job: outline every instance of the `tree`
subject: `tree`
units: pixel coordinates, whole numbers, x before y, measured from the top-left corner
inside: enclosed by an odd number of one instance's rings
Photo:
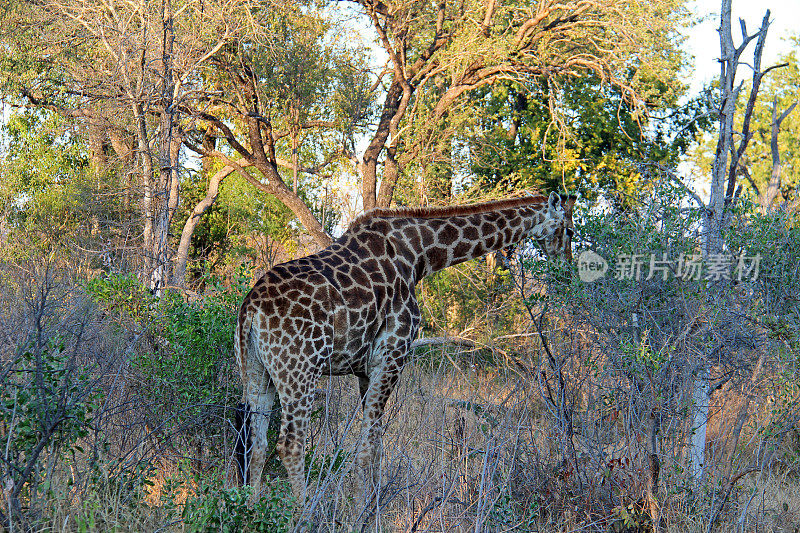
[[[309,4],[307,9],[299,2],[285,5],[280,12],[269,12],[258,22],[270,38],[265,42],[241,40],[223,48],[210,59],[213,67],[204,80],[206,92],[202,97],[183,105],[182,111],[193,120],[186,127],[187,146],[199,154],[216,158],[229,168],[221,171],[225,176],[235,170],[255,187],[276,197],[290,209],[321,248],[330,244],[331,238],[304,199],[299,174],[318,175],[337,160],[342,151],[335,139],[348,140],[369,116],[370,97],[366,96],[369,81],[356,53],[344,47],[341,35],[331,38],[331,24]],[[313,141],[313,150],[308,154],[313,163],[300,166],[301,136]],[[204,135],[224,140],[227,146],[201,142]],[[279,171],[281,167],[292,170],[292,184],[288,185]],[[280,158],[281,149],[288,153],[286,157]]]
[[[515,2],[482,2],[452,3],[442,0],[434,4],[418,1],[383,2],[361,0],[356,2],[369,18],[389,59],[387,87],[381,108],[381,116],[367,148],[356,160],[361,177],[364,208],[390,205],[401,170],[416,160],[427,160],[448,139],[470,122],[471,107],[465,105],[468,93],[503,80],[556,79],[590,74],[618,88],[625,98],[637,105],[643,66],[631,76],[630,67],[639,51],[650,46],[669,51],[668,39],[674,35],[680,3],[664,2],[657,3],[604,1],[596,2],[542,2],[533,10]],[[383,156],[383,176],[378,190],[378,162]]]
[[[740,170],[761,208],[765,212],[777,200],[779,204],[798,202],[796,188],[800,182],[800,146],[797,139],[800,134],[800,117],[795,108],[800,99],[800,66],[797,55],[797,49],[781,58],[781,63],[785,63],[786,67],[776,71],[764,80],[761,90],[762,98],[754,107],[753,116],[753,133],[749,148],[740,166]]]
[[[180,176],[182,103],[196,97],[202,66],[227,43],[245,34],[257,36],[251,24],[250,12],[256,8],[251,2],[187,4],[174,13],[172,3],[143,0],[133,3],[65,1],[51,0],[41,6],[23,1],[13,3],[4,16],[6,23],[17,28],[17,33],[4,35],[2,89],[5,94],[14,95],[16,104],[53,110],[85,127],[96,146],[106,138],[122,160],[136,154],[134,171],[139,177],[143,232],[143,272],[154,292],[158,293],[168,281],[167,268],[170,258],[169,228],[178,204]]]
[[[604,0],[539,3],[534,10],[519,2],[447,2],[358,0],[350,3],[367,18],[388,61],[381,73],[369,70],[371,51],[347,44],[347,29],[336,19],[344,10],[311,0],[274,4],[242,0],[181,5],[143,0],[128,4],[112,1],[46,0],[43,8],[26,0],[14,0],[4,17],[8,27],[18,27],[15,35],[5,34],[2,52],[2,92],[17,97],[16,103],[55,110],[86,130],[95,167],[101,169],[113,151],[140,188],[144,258],[142,271],[156,292],[168,282],[166,269],[173,256],[169,231],[180,200],[182,146],[219,164],[183,227],[171,275],[177,284],[183,283],[193,228],[213,204],[219,184],[234,171],[287,206],[319,247],[327,245],[331,239],[314,208],[313,195],[321,190],[319,180],[345,172],[348,159],[360,177],[363,209],[391,205],[400,176],[432,157],[441,162],[436,172],[444,190],[453,170],[449,165],[458,136],[474,125],[476,100],[466,98],[472,92],[499,82],[566,84],[587,73],[638,111],[648,103],[648,78],[658,78],[662,64],[637,60],[644,48],[667,51],[667,62],[674,60],[669,42],[682,17],[679,0],[639,1]],[[367,133],[367,147],[360,149],[360,135]]]
[[[0,160],[0,200],[3,204],[0,237],[2,241],[2,255],[4,259],[18,258],[31,253],[31,248],[41,250],[77,243],[85,245],[84,239],[97,229],[97,216],[103,208],[103,214],[113,218],[113,201],[104,206],[88,200],[96,190],[85,146],[70,132],[69,127],[58,115],[46,111],[26,110],[11,114],[4,125],[2,142],[4,154]],[[79,231],[82,227],[89,231]]]
[[[202,279],[202,274],[218,272],[222,269],[228,270],[234,264],[241,264],[242,257],[249,257],[254,268],[268,268],[275,264],[281,250],[292,254],[298,233],[303,229],[292,224],[293,215],[280,201],[268,194],[254,189],[250,184],[235,173],[224,180],[219,179],[220,174],[212,169],[210,173],[187,172],[181,183],[182,202],[176,215],[173,234],[182,235],[180,245],[188,245],[184,255],[183,249],[179,248],[176,254],[174,271],[178,272],[180,267],[178,261],[184,258],[188,263],[184,266],[187,278]],[[212,190],[216,196],[212,206],[203,198]],[[185,238],[187,224],[193,224],[191,240]],[[196,215],[197,206],[208,207],[201,217]],[[217,178],[218,184],[209,186],[207,180]]]
[[[475,96],[484,102],[475,128],[469,137],[471,169],[486,186],[506,185],[521,188],[582,190],[586,194],[616,191],[627,195],[643,185],[638,180],[642,160],[669,166],[675,165],[697,132],[709,129],[711,123],[707,107],[708,100],[701,95],[680,106],[676,102],[684,87],[666,71],[659,80],[652,80],[647,92],[653,96],[646,103],[647,115],[626,104],[623,92],[593,76],[567,79],[557,85],[533,80],[527,83],[501,83],[489,89],[477,91]]]
[[[718,135],[711,173],[710,197],[707,203],[695,193],[686,188],[702,212],[702,240],[700,247],[704,261],[709,262],[724,253],[735,206],[741,195],[742,186],[739,182],[742,161],[753,135],[751,124],[758,95],[762,81],[768,73],[785,65],[775,65],[762,69],[761,64],[763,49],[769,25],[770,10],[766,11],[759,31],[749,35],[744,21],[740,19],[742,42],[737,47],[733,42],[731,24],[731,0],[722,0],[720,24],[721,71],[719,81]],[[707,348],[695,370],[692,396],[695,407],[694,434],[689,449],[693,478],[698,482],[703,479],[704,473],[706,435],[711,394],[717,389],[710,377],[715,353],[726,348],[724,337],[724,324],[726,320],[740,320],[732,309],[731,295],[726,279],[710,281],[705,302],[710,308],[719,309],[720,316],[709,325]],[[741,57],[752,41],[756,41],[753,57],[752,76],[741,121],[741,132],[734,132],[739,99],[744,83],[736,79],[737,71],[742,62]],[[754,383],[763,365],[763,352],[751,368]],[[731,485],[734,481],[728,470],[725,483]],[[734,431],[733,443],[738,440],[739,425]],[[745,402],[741,408],[745,414],[749,403]],[[773,155],[778,151],[775,145]]]

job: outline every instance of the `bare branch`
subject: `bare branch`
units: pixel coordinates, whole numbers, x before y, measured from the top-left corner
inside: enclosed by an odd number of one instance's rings
[[[767,212],[770,208],[781,189],[781,166],[778,140],[781,124],[795,108],[798,102],[794,102],[785,110],[779,116],[777,109],[777,97],[774,97],[772,105],[771,138],[772,169],[770,181],[767,189],[761,199],[761,206],[762,212]]]

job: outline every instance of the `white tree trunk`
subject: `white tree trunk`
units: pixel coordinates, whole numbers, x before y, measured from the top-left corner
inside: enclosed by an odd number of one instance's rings
[[[702,480],[703,476],[705,460],[705,448],[707,433],[707,427],[710,397],[709,399],[709,385],[706,371],[699,371],[693,386],[693,398],[694,416],[692,426],[693,433],[688,455],[690,466],[690,472],[691,478],[698,482]]]
[[[724,232],[730,218],[729,209],[738,196],[736,185],[739,161],[747,146],[750,138],[749,125],[761,80],[765,74],[776,66],[761,71],[761,60],[764,42],[769,24],[769,10],[767,10],[759,31],[751,35],[747,34],[744,21],[740,20],[742,43],[737,47],[733,43],[731,23],[731,0],[722,0],[719,31],[720,39],[720,83],[719,136],[712,168],[710,197],[703,219],[703,239],[702,248],[704,260],[708,263],[713,255],[723,253],[725,249]],[[709,361],[704,358],[697,365],[693,387],[694,418],[692,427],[693,434],[688,456],[691,461],[691,472],[696,482],[702,481],[704,473],[704,462],[710,394],[709,381],[710,372]],[[741,55],[751,41],[757,38],[752,67],[753,73],[752,85],[742,121],[742,132],[738,133],[739,141],[737,146],[734,139],[734,117],[742,82],[735,86],[737,70]],[[722,280],[709,285],[708,303],[713,306],[724,288]]]

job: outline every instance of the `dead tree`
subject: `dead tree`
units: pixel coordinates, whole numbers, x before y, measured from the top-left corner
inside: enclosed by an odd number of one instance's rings
[[[781,166],[778,140],[781,124],[796,107],[797,102],[792,103],[788,108],[779,115],[777,109],[777,97],[774,97],[772,105],[771,140],[772,169],[770,183],[766,189],[761,195],[756,187],[756,191],[759,196],[759,201],[762,212],[768,212],[781,189]]]

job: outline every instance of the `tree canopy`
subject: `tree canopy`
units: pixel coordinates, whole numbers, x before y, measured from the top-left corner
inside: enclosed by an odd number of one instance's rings
[[[229,180],[243,180],[273,199],[265,203],[291,215],[282,226],[295,228],[302,250],[327,245],[344,204],[358,208],[448,201],[456,182],[491,188],[503,182],[511,187],[597,191],[634,187],[641,158],[673,166],[698,128],[703,128],[702,108],[677,104],[686,90],[677,77],[683,63],[679,31],[688,20],[682,1],[577,0],[565,2],[476,1],[362,0],[333,4],[319,0],[283,2],[190,2],[46,0],[43,4],[12,0],[3,12],[4,26],[17,28],[2,35],[0,88],[11,105],[54,113],[70,124],[70,133],[84,148],[91,173],[125,196],[130,224],[142,227],[142,270],[154,286],[184,283],[187,264],[204,247],[191,244],[198,227],[205,239],[221,232],[207,228],[218,198]]]

